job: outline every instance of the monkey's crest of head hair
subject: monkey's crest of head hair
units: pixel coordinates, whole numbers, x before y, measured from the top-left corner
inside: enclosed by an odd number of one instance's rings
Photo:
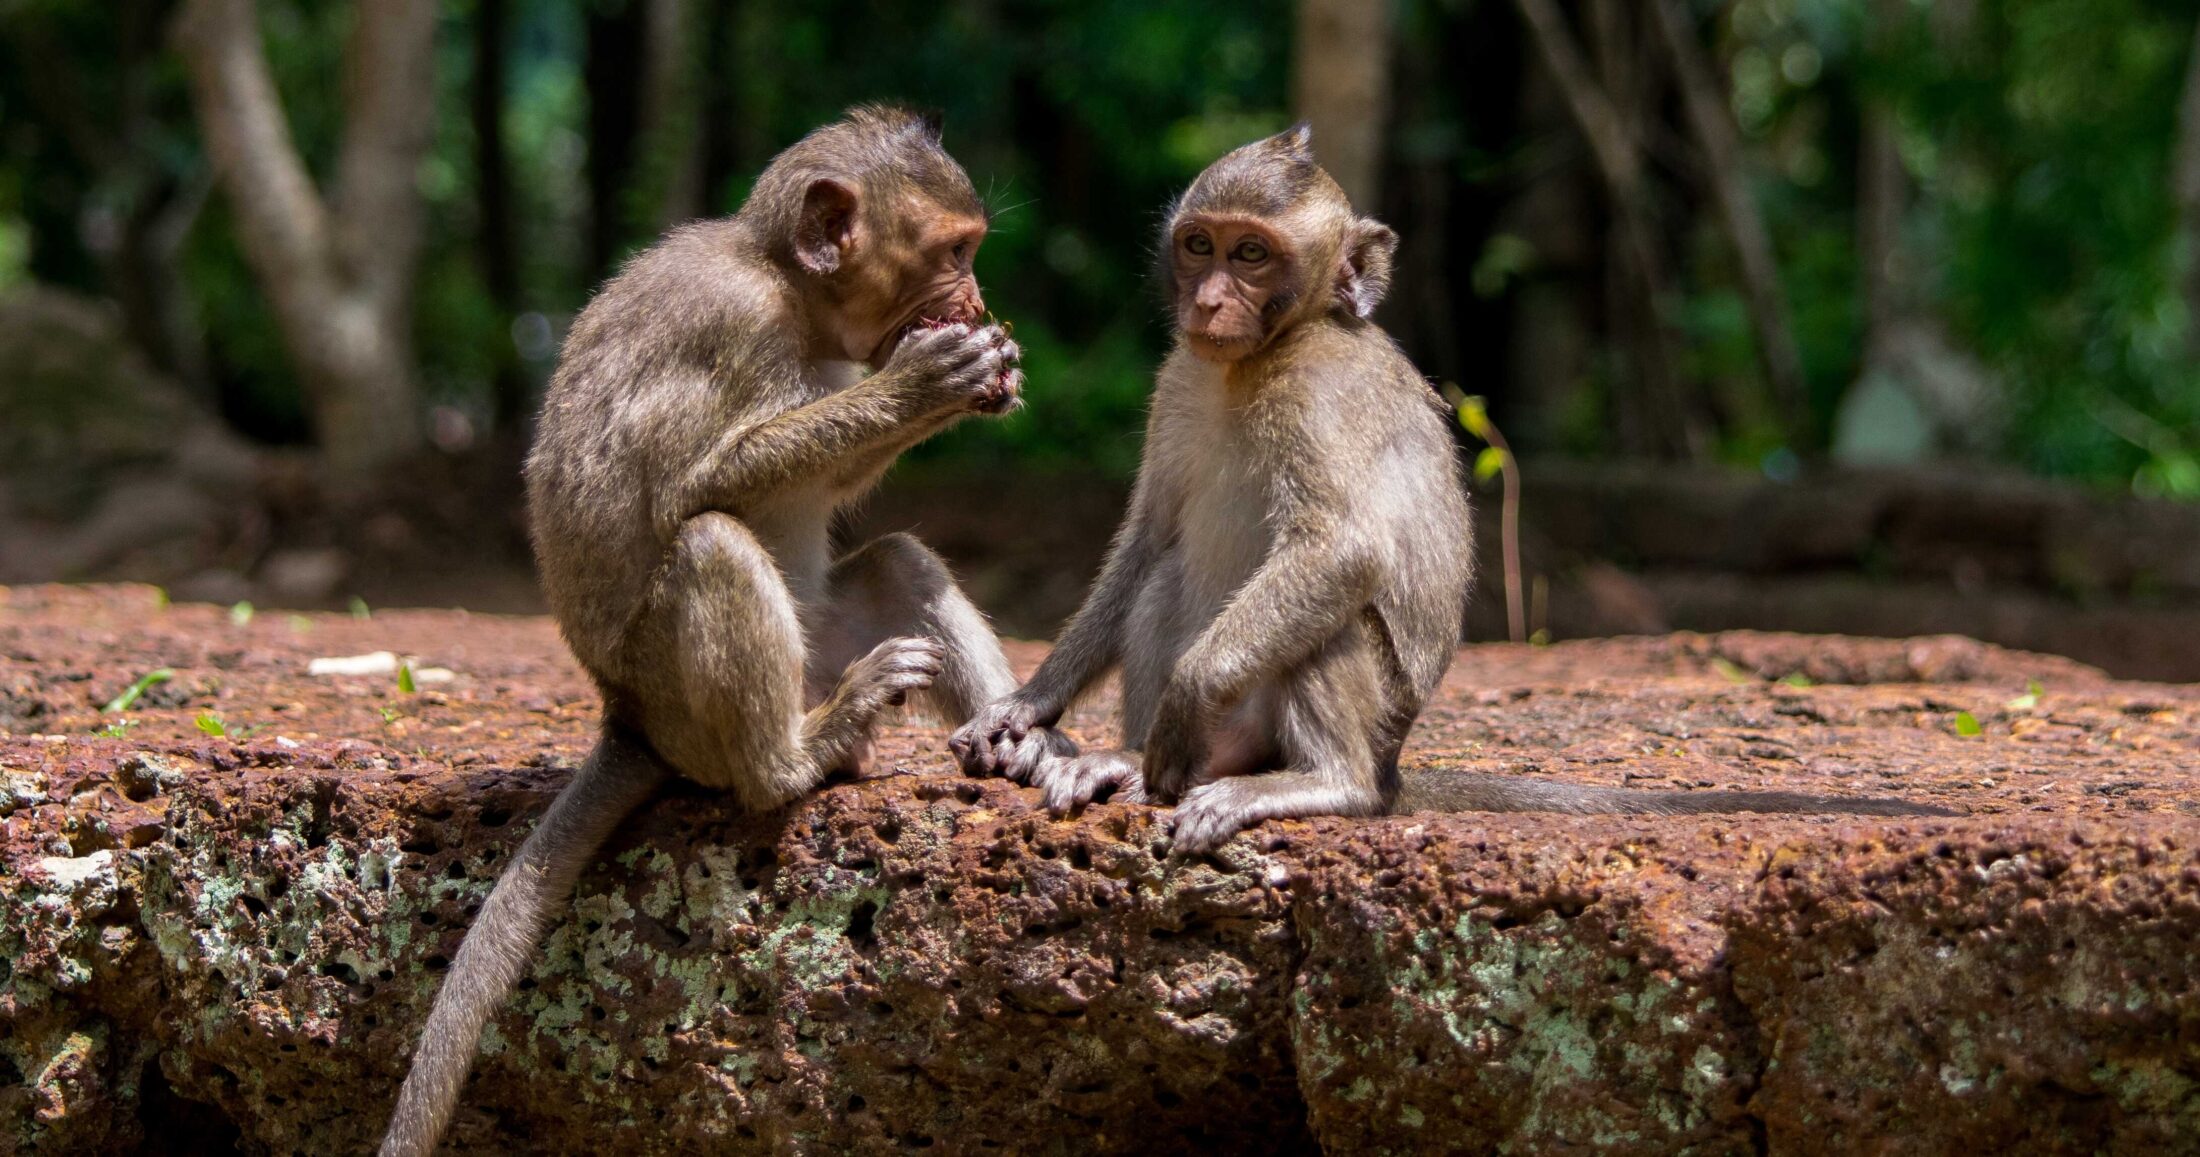
[[[1270,218],[1282,216],[1311,196],[1333,194],[1341,200],[1342,192],[1316,162],[1312,149],[1310,127],[1302,122],[1285,131],[1234,149],[1204,170],[1180,200],[1175,215],[1187,212],[1239,213]]]
[[[776,257],[787,258],[810,190],[820,181],[835,182],[852,190],[864,202],[888,206],[915,195],[950,213],[984,217],[984,209],[966,172],[942,146],[942,118],[935,112],[921,112],[889,104],[863,104],[849,109],[840,120],[817,128],[775,157],[762,173],[740,215],[755,226]]]

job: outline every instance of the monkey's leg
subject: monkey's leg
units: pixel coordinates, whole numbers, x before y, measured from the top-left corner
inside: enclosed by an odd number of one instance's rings
[[[1211,851],[1237,833],[1264,820],[1328,815],[1361,816],[1382,814],[1388,810],[1386,783],[1396,778],[1378,747],[1385,709],[1383,685],[1375,653],[1357,623],[1330,640],[1309,664],[1288,674],[1278,688],[1274,740],[1284,770],[1262,773],[1226,775],[1190,790],[1174,812],[1174,845],[1190,854]]]
[[[942,668],[942,647],[928,639],[886,638],[846,669],[822,703],[803,712],[806,650],[793,599],[769,553],[737,519],[714,511],[689,520],[674,541],[635,631],[628,659],[630,708],[653,747],[678,771],[704,785],[733,790],[747,807],[766,811],[810,791],[826,774],[848,764],[891,699],[929,686]]]
[[[894,532],[854,550],[835,563],[828,576],[828,607],[816,620],[812,635],[818,663],[827,670],[892,636],[921,636],[937,640],[946,652],[941,675],[920,700],[954,723],[967,718],[983,705],[1016,689],[1018,682],[993,631],[980,610],[968,599],[940,557],[910,534]]]
[[[998,640],[984,616],[961,589],[941,558],[911,535],[888,534],[848,554],[834,566],[828,578],[828,607],[815,616],[812,634],[819,665],[827,667],[843,655],[857,654],[883,637],[914,636],[938,641],[943,655],[940,676],[919,702],[948,723],[959,724],[985,705],[1014,691],[1018,684]],[[1052,728],[1035,728],[1013,752],[1003,752],[1003,773],[1021,782],[1042,759],[1073,754],[1076,748]]]

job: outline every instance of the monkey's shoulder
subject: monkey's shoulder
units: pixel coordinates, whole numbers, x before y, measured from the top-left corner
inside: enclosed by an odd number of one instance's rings
[[[1262,397],[1266,420],[1293,422],[1325,436],[1324,441],[1386,443],[1407,430],[1442,429],[1432,404],[1433,394],[1426,381],[1387,333],[1373,323],[1326,318],[1300,325],[1267,359]]]
[[[792,291],[781,274],[727,222],[704,222],[682,227],[633,257],[594,296],[576,320],[565,346],[560,367],[611,373],[626,384],[648,384],[655,372],[684,366],[718,372],[727,367],[796,358],[797,350],[782,347],[800,319]]]

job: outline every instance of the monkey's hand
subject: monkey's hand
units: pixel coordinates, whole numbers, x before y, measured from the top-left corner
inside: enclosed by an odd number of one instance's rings
[[[1047,761],[1033,776],[1032,785],[1040,789],[1050,812],[1061,817],[1103,796],[1117,803],[1145,803],[1146,799],[1139,760],[1135,753],[1120,751],[1099,751],[1071,758]]]
[[[998,326],[973,327],[962,322],[917,330],[901,341],[881,372],[899,388],[909,391],[927,413],[937,415],[968,413],[1004,414],[1019,407],[1023,376],[1018,367],[1021,350]]]
[[[1062,712],[1058,709],[1049,710],[1014,693],[986,705],[950,737],[950,747],[966,773],[975,776],[1000,775],[1020,783],[1029,783],[1031,774],[1049,757],[1064,758],[1076,755],[1076,745],[1053,727]]]
[[[1184,695],[1164,693],[1144,747],[1143,780],[1146,795],[1155,801],[1174,803],[1194,787],[1209,762],[1209,740],[1203,716],[1195,701]]]

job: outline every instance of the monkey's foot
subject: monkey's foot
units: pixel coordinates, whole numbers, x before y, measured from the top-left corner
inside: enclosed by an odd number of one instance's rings
[[[943,671],[945,660],[945,647],[935,640],[923,637],[898,637],[884,640],[863,657],[850,664],[840,679],[845,699],[859,711],[873,715],[887,707],[901,704],[909,692],[929,688]]]
[[[1148,798],[1144,789],[1140,759],[1136,753],[1123,751],[1099,751],[1072,758],[1045,760],[1032,774],[1030,783],[1041,790],[1047,807],[1058,817],[1102,797],[1120,803],[1145,803]]]
[[[1174,810],[1171,821],[1172,845],[1176,850],[1189,854],[1212,852],[1239,832],[1256,824],[1265,818],[1254,777],[1232,777],[1196,787],[1189,791]]]

